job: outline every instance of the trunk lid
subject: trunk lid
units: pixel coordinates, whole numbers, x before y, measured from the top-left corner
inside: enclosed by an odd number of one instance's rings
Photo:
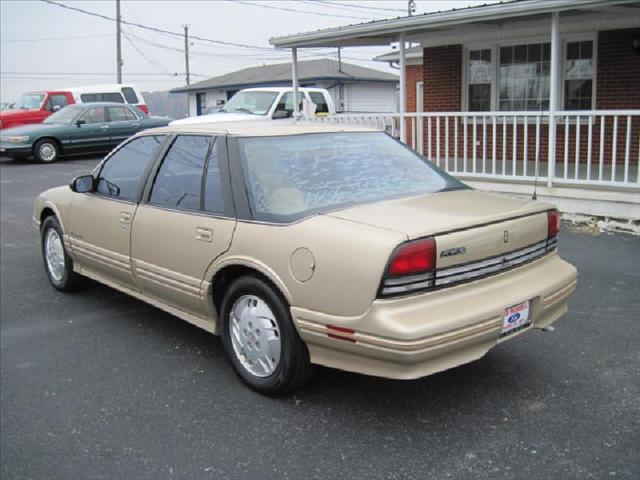
[[[451,191],[386,201],[346,209],[327,214],[334,217],[383,228],[405,234],[409,240],[432,235],[436,237],[437,253],[437,268],[444,268],[493,257],[537,244],[546,240],[548,224],[546,211],[554,207],[548,204],[472,190]]]

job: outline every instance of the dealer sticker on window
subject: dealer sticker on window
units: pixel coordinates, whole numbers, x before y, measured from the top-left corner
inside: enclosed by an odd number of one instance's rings
[[[501,333],[500,338],[525,328],[530,325],[531,321],[530,316],[530,302],[526,301],[506,309],[504,313]]]

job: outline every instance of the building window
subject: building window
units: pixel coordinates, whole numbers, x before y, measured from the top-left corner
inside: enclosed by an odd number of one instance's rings
[[[469,72],[468,99],[469,111],[487,111],[491,110],[491,92],[492,74],[491,49],[483,49],[481,50],[471,50],[469,53]]]
[[[524,45],[500,47],[499,92],[499,111],[541,111],[549,109],[550,61],[550,43]]]
[[[575,42],[568,42],[566,48],[566,55],[564,89],[564,108],[567,110],[589,110],[592,108],[593,80],[594,76],[593,41],[577,41]]]

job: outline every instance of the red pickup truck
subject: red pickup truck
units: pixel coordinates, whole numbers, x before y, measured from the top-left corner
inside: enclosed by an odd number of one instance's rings
[[[26,93],[17,101],[13,109],[0,112],[0,129],[8,128],[21,125],[41,123],[45,119],[54,112],[69,104],[75,103],[72,93],[67,91],[51,91],[47,92]]]
[[[71,88],[59,90],[33,92],[23,94],[12,109],[0,112],[0,130],[21,125],[40,123],[50,115],[69,104],[97,102],[109,102],[124,103],[138,108],[148,115],[148,110],[141,92],[134,84],[112,84],[110,85],[97,85]]]

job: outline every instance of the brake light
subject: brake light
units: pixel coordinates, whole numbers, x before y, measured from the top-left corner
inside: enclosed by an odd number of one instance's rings
[[[136,106],[146,114],[148,115],[149,113],[148,107],[144,104],[140,104]]]
[[[553,210],[548,212],[548,239],[554,238],[558,235],[560,228],[560,216],[558,210]]]
[[[405,294],[432,288],[434,283],[436,260],[436,243],[433,237],[418,240],[405,243],[399,246],[392,254],[384,276],[380,292],[381,296],[389,296]]]
[[[560,228],[560,216],[558,210],[552,210],[547,212],[548,218],[548,233],[546,245],[546,250],[549,251],[555,249],[557,246],[557,239]]]

